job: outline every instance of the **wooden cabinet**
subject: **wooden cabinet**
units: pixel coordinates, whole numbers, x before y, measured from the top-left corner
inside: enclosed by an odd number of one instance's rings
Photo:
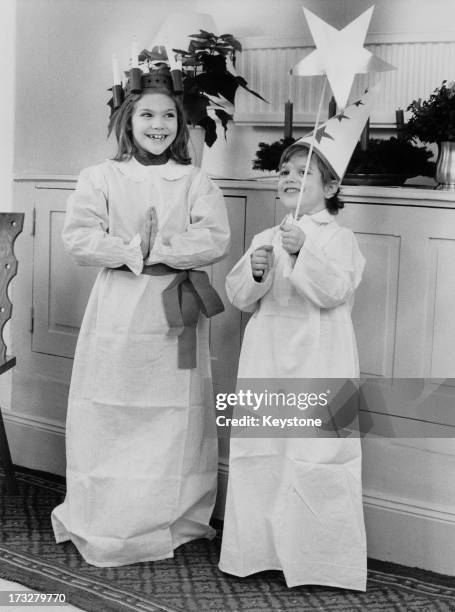
[[[364,278],[357,292],[353,315],[358,341],[362,376],[380,379],[423,378],[441,380],[443,388],[454,389],[452,381],[455,365],[455,268],[455,206],[449,193],[412,189],[344,188],[345,208],[339,214],[338,221],[354,229],[367,262]],[[16,369],[18,380],[14,386],[15,410],[23,414],[49,415],[58,422],[64,423],[65,401],[57,407],[52,400],[46,407],[42,404],[47,395],[38,389],[51,386],[53,381],[61,388],[68,388],[71,363],[84,310],[97,269],[75,265],[64,252],[60,237],[68,198],[75,181],[17,182],[18,201],[26,203],[26,218],[31,227],[18,242],[20,264],[17,284],[22,303],[15,305],[16,334],[15,349],[22,367]],[[264,185],[259,182],[219,181],[225,195],[232,233],[232,247],[228,257],[211,268],[212,281],[226,303],[226,311],[211,321],[211,342],[215,391],[228,391],[234,389],[242,332],[247,318],[227,303],[224,287],[225,276],[249,245],[254,234],[279,222],[285,212],[276,196],[275,185]],[[413,414],[397,412],[399,416],[455,426],[454,412],[441,401],[430,413],[420,406],[422,413]],[[32,404],[22,394],[21,375],[28,377],[34,373],[36,397]]]
[[[364,439],[364,498],[371,556],[449,573],[455,551],[455,492],[452,481],[455,470],[455,316],[455,195],[445,192],[398,188],[352,187],[342,190],[346,206],[337,219],[354,230],[367,261],[364,278],[356,294],[353,316],[358,341],[362,376],[373,380],[362,396],[362,409],[369,412],[375,424],[382,427],[386,418],[391,436]],[[25,229],[15,245],[20,267],[14,285],[14,350],[18,362],[13,376],[12,411],[5,414],[14,460],[19,464],[58,473],[64,473],[64,428],[68,390],[76,338],[96,269],[75,266],[64,253],[60,238],[67,198],[76,183],[69,180],[16,181],[16,210],[26,212]],[[281,221],[284,212],[276,196],[276,186],[258,182],[220,181],[226,200],[232,232],[232,250],[226,259],[211,268],[212,281],[226,303],[226,311],[210,321],[214,392],[234,390],[243,329],[247,318],[227,303],[224,288],[225,276],[249,245],[254,234]],[[420,379],[428,382],[419,398],[397,396],[393,388],[404,379]],[[221,492],[226,487],[228,440],[221,440],[220,466]],[[426,542],[442,543],[429,553]],[[223,512],[223,495],[216,509],[219,517]]]
[[[35,192],[34,233],[33,303],[33,320],[32,351],[62,357],[73,358],[79,329],[92,285],[98,272],[98,268],[77,266],[65,253],[61,237],[66,209],[66,201],[73,189],[58,187],[37,187]]]

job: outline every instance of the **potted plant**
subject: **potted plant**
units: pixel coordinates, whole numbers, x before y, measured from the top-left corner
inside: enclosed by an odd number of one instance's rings
[[[216,124],[214,120],[207,112],[211,108],[221,122],[226,134],[228,121],[233,119],[235,94],[238,87],[242,87],[260,99],[266,101],[260,95],[247,87],[247,82],[235,72],[236,53],[242,50],[240,42],[231,34],[223,34],[219,36],[204,30],[199,30],[198,34],[189,35],[190,41],[187,50],[177,49],[171,49],[180,57],[182,64],[183,90],[183,105],[187,121],[191,125],[197,125],[205,129],[205,142],[210,148],[217,139]],[[154,47],[151,51],[143,50],[138,57],[141,66],[151,69],[161,62],[167,62],[167,55],[164,47]]]
[[[442,188],[455,189],[455,83],[444,80],[441,85],[434,90],[427,100],[414,100],[407,108],[412,114],[405,128],[407,135],[413,139],[417,138],[423,143],[438,143],[439,153],[436,165],[436,179]]]

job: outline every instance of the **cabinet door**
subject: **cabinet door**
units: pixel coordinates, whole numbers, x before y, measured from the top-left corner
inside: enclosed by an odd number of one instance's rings
[[[415,420],[416,438],[424,434],[431,437],[427,424],[454,426],[453,395],[455,387],[455,321],[453,314],[455,307],[455,210],[375,204],[367,205],[350,203],[340,214],[340,222],[354,230],[367,263],[363,279],[357,291],[353,317],[359,347],[360,367],[362,376],[379,379],[364,389],[364,405],[371,411],[388,414]],[[406,395],[405,379],[426,381],[426,391],[417,397]],[[411,422],[403,419],[405,435],[409,435]],[[400,432],[400,422],[396,421],[396,428]],[[434,437],[441,435],[436,428]],[[398,391],[393,392],[393,384]]]
[[[37,188],[36,193],[35,209],[36,213],[34,252],[33,291],[33,312],[34,324],[32,342],[32,351],[64,357],[73,357],[78,334],[90,291],[99,268],[76,266],[64,252],[61,236],[66,210],[66,201],[72,190],[57,188]]]

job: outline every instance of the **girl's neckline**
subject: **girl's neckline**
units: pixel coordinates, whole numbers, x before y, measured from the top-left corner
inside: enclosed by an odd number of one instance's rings
[[[133,152],[133,156],[139,164],[146,166],[155,165],[163,165],[167,163],[170,159],[169,154],[167,150],[159,155],[155,155],[141,149],[136,148]]]

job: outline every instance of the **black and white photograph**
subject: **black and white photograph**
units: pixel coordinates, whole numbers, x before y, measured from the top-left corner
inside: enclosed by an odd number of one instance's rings
[[[0,181],[0,609],[103,612],[448,611],[455,608],[455,22],[454,0],[6,0],[0,1],[0,63],[2,71]]]

